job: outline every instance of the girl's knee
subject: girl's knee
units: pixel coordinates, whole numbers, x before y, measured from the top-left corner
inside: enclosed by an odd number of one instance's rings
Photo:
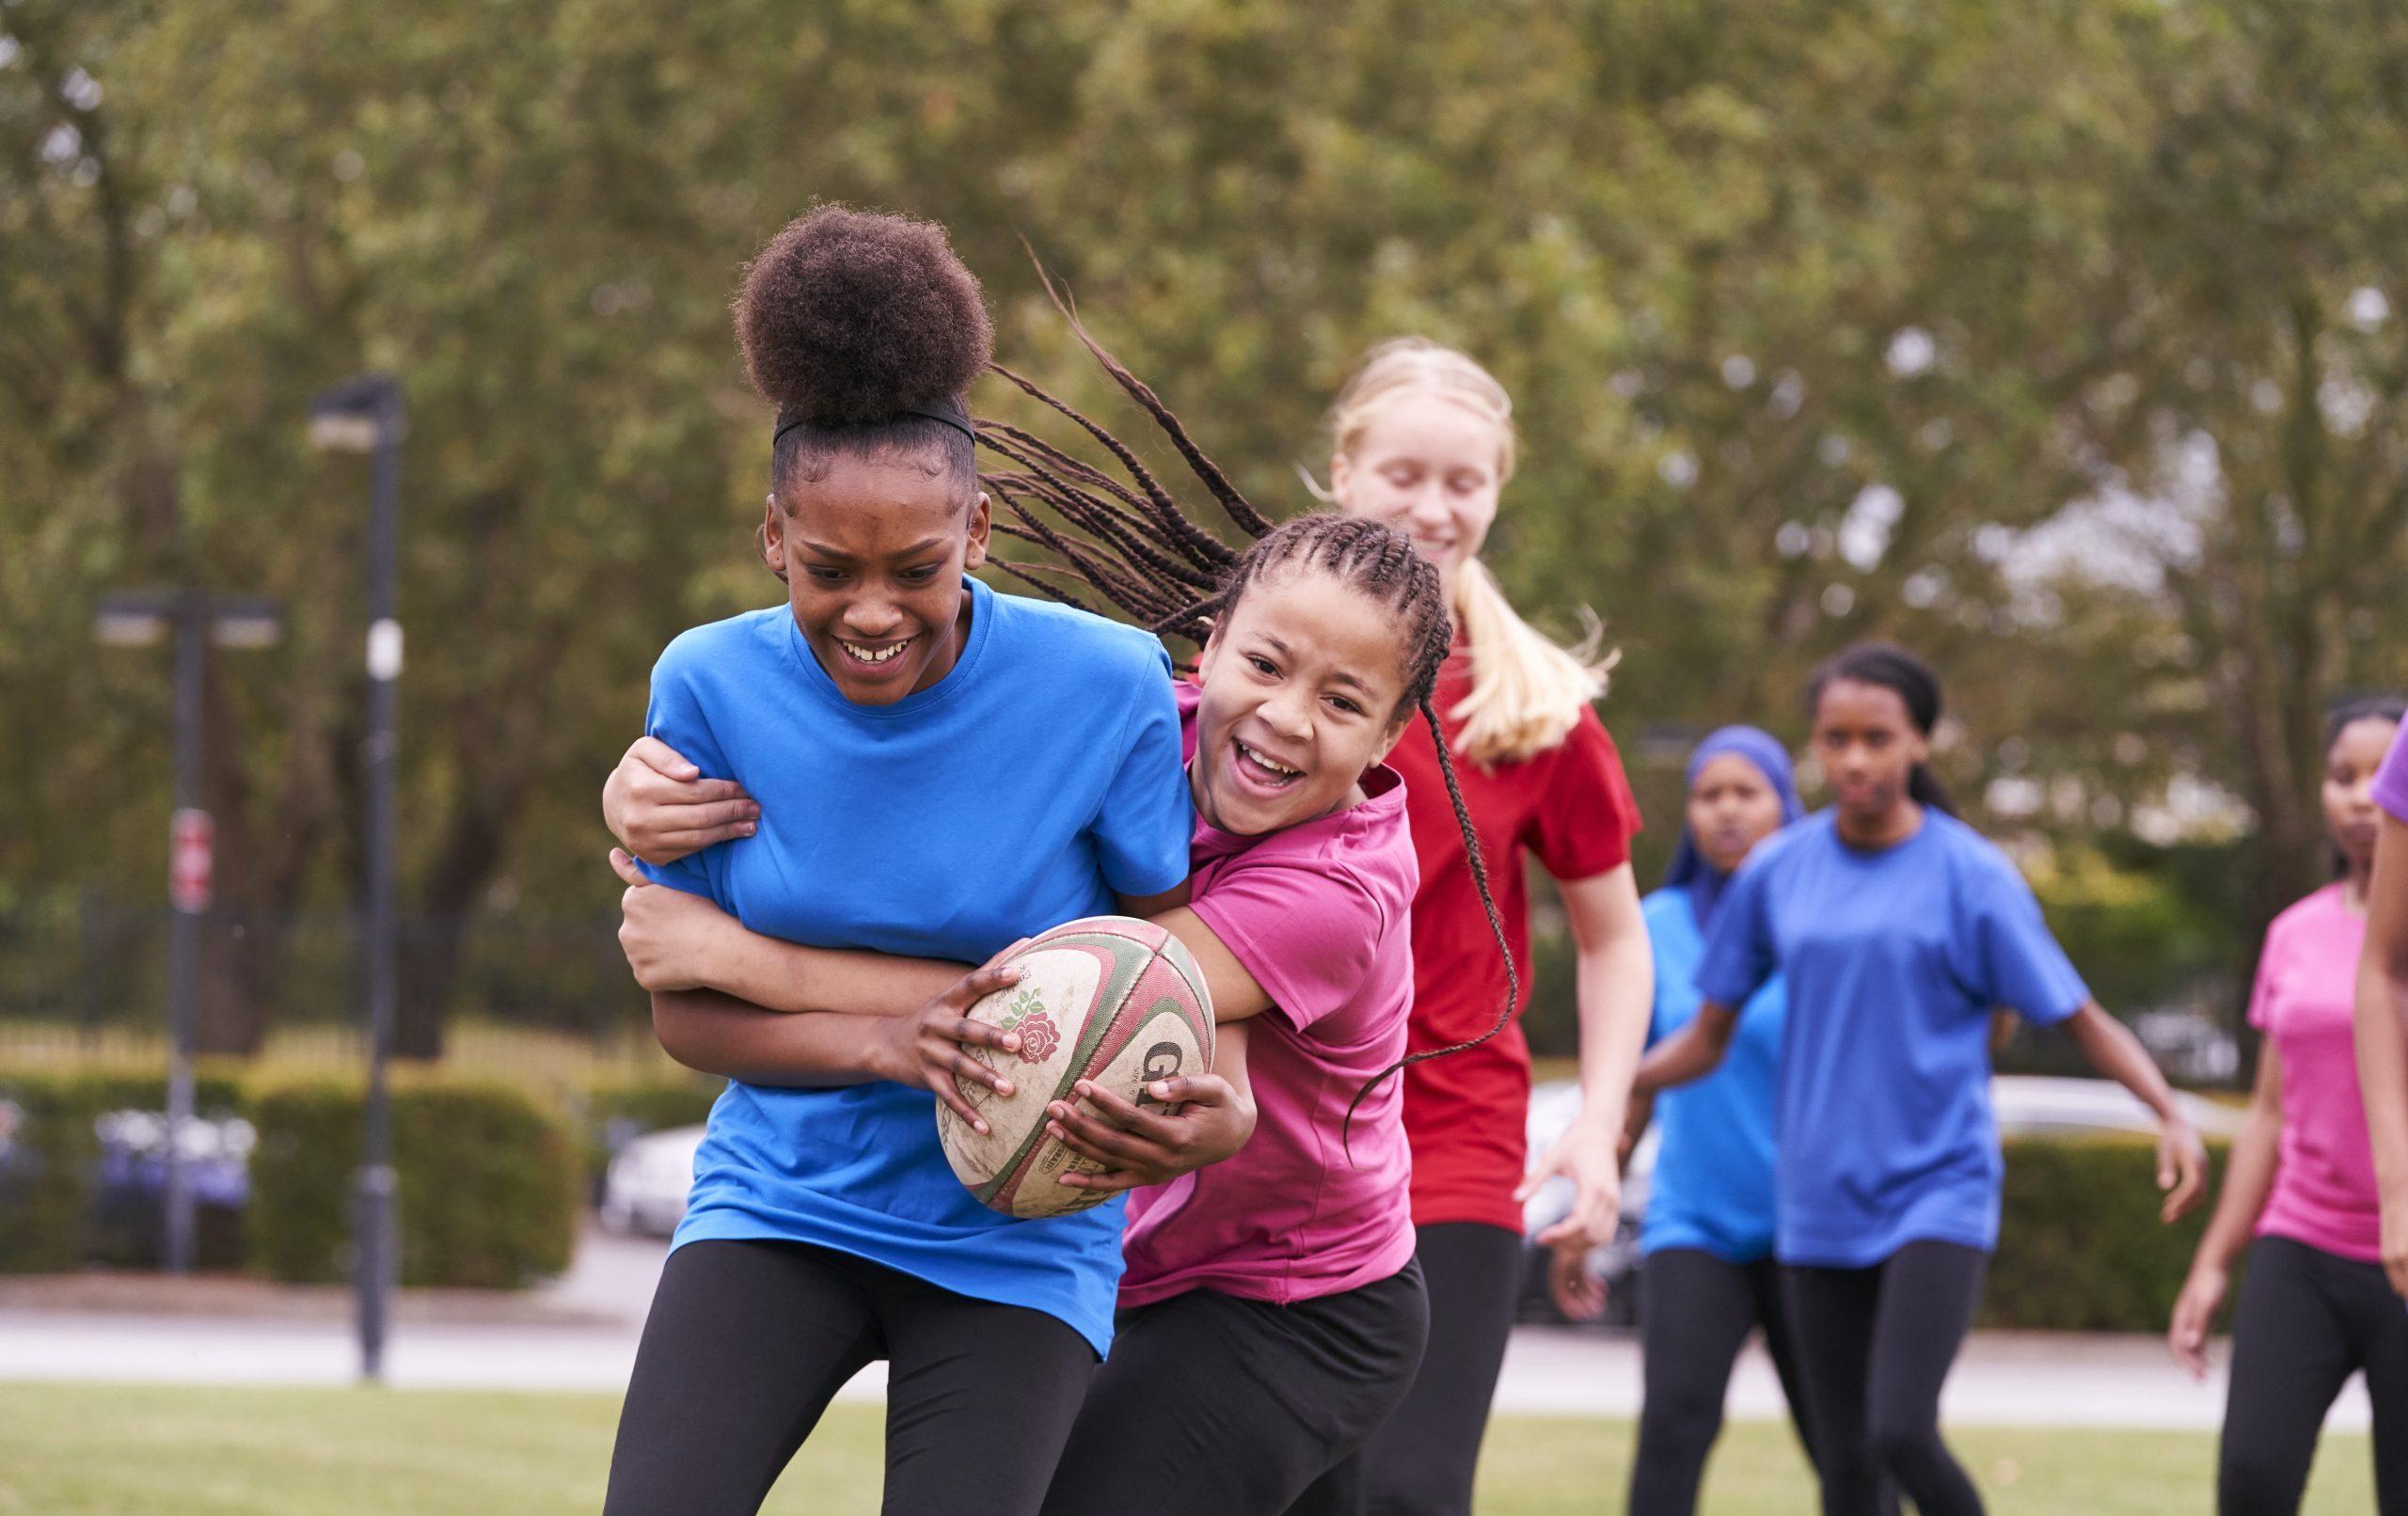
[[[1908,1480],[1925,1468],[1951,1461],[1934,1420],[1879,1420],[1868,1429],[1867,1446],[1873,1461],[1886,1472]]]

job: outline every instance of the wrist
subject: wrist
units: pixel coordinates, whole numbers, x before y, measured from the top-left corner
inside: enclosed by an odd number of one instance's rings
[[[858,1019],[866,1023],[854,1062],[854,1071],[872,1080],[911,1083],[904,1044],[895,1034],[896,1029],[907,1024],[907,1018],[863,1018]]]
[[[1608,1137],[1619,1132],[1623,1126],[1625,1113],[1624,1101],[1617,1098],[1591,1098],[1584,1097],[1580,1109],[1569,1129],[1594,1138]]]

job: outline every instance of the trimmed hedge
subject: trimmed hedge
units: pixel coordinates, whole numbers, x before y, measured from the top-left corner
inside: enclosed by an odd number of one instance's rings
[[[401,1271],[405,1285],[513,1288],[567,1269],[581,1199],[581,1147],[564,1120],[514,1087],[410,1073],[397,1078],[393,1093],[394,1144],[400,1185]],[[352,1081],[274,1082],[212,1072],[196,1081],[196,1112],[210,1117],[247,1117],[259,1135],[248,1164],[247,1208],[200,1207],[197,1242],[202,1268],[237,1268],[288,1282],[336,1282],[349,1277],[352,1193],[363,1116],[362,1086]],[[96,1117],[118,1109],[163,1110],[163,1076],[0,1071],[0,1097],[18,1108],[24,1119],[0,1167],[0,1272],[60,1272],[99,1262],[150,1266],[156,1240],[131,1231],[99,1206]]]
[[[166,1077],[120,1073],[0,1073],[0,1099],[17,1108],[21,1122],[0,1164],[0,1273],[55,1272],[78,1268],[89,1261],[139,1262],[130,1240],[109,1225],[96,1207],[100,1144],[95,1129],[97,1118],[116,1110],[165,1110]],[[228,1208],[204,1205],[197,1209],[196,1249],[201,1267],[230,1268],[241,1262],[240,1225]],[[246,1115],[248,1101],[238,1080],[210,1071],[195,1077],[195,1113],[212,1119]]]
[[[2021,1139],[2008,1142],[2000,1245],[1992,1265],[1978,1324],[1987,1328],[2162,1334],[2205,1224],[2226,1156],[2222,1144],[2211,1144],[2210,1197],[2184,1220],[2168,1227],[2157,1219],[2162,1198],[2154,1180],[2154,1143],[2147,1138]]]
[[[565,1122],[514,1088],[499,1084],[411,1080],[392,1091],[393,1141],[399,1185],[402,1284],[508,1289],[565,1271],[572,1256],[579,1202],[580,1157]],[[250,1255],[254,1270],[286,1282],[336,1282],[349,1276],[352,1188],[362,1135],[363,1090],[351,1082],[318,1081],[277,1087],[257,1097],[252,1116],[260,1136],[251,1162]]]

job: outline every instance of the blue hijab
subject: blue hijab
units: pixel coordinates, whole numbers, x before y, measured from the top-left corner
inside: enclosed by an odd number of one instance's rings
[[[1775,737],[1754,726],[1734,725],[1716,730],[1700,743],[1687,763],[1683,802],[1703,767],[1717,757],[1735,753],[1758,769],[1779,797],[1783,826],[1796,822],[1803,813],[1788,752]],[[1701,932],[1707,929],[1731,876],[1712,868],[1697,846],[1692,832],[1685,822],[1674,857],[1663,880],[1665,887],[1687,889]]]

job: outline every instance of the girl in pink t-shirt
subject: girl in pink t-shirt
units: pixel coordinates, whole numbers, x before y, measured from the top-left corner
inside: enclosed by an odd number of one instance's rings
[[[1149,1510],[1223,1513],[1352,1510],[1357,1501],[1357,1454],[1411,1384],[1428,1331],[1428,1303],[1415,1252],[1400,1091],[1386,1077],[1403,1066],[1412,990],[1409,912],[1418,877],[1399,778],[1380,763],[1418,711],[1424,719],[1452,633],[1437,575],[1399,532],[1360,517],[1311,514],[1273,529],[1190,451],[1234,519],[1261,538],[1237,554],[1194,531],[1100,568],[1092,542],[1065,554],[1101,594],[1201,646],[1196,683],[1180,690],[1196,821],[1190,903],[1154,915],[1196,955],[1225,1031],[1217,1073],[1148,1086],[1167,1115],[1080,1085],[1094,1113],[1056,1103],[1052,1130],[1103,1167],[1060,1182],[1102,1191],[1133,1190],[1117,1339],[1076,1422],[1044,1509],[1066,1516],[1122,1509],[1140,1490]],[[958,967],[830,954],[753,936],[695,896],[635,889],[623,936],[642,977],[706,985],[772,1010],[821,1006],[840,975],[855,1009],[905,1012]],[[612,829],[655,857],[671,830],[621,802]],[[1044,503],[1060,510],[1090,478],[1031,450],[1047,475]],[[776,1066],[774,1024],[753,1043],[755,1078]],[[1072,520],[1109,543],[1129,522]],[[1164,574],[1160,559],[1183,550],[1197,572]],[[990,477],[1010,504],[1011,478]],[[1146,496],[1175,513],[1148,479]]]
[[[2367,892],[2377,839],[2376,772],[2400,730],[2402,703],[2365,700],[2337,712],[2328,734],[2322,799],[2339,877],[2285,910],[2269,927],[2250,1007],[2250,1021],[2266,1035],[2248,1118],[2232,1150],[2223,1192],[2175,1306],[2168,1338],[2178,1359],[2204,1377],[2207,1332],[2226,1292],[2228,1265],[2246,1244],[2250,1264],[2240,1296],[2219,1471],[2220,1509],[2280,1514],[2299,1509],[2322,1419],[2350,1375],[2363,1371],[2373,1404],[2377,1498],[2382,1516],[2408,1516],[2408,1318],[2382,1271],[2377,1182],[2353,1045],[2353,990],[2367,929]]]

